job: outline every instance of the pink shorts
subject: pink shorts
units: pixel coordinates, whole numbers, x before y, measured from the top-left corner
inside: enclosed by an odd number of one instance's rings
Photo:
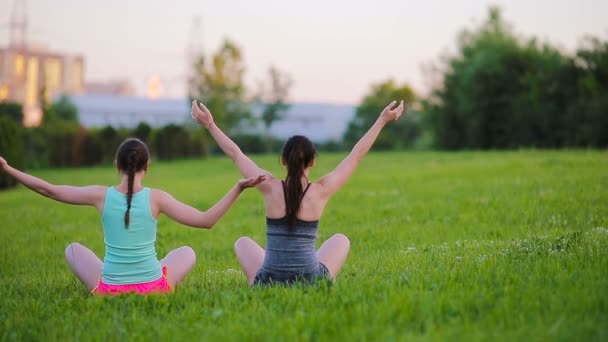
[[[166,266],[162,266],[162,275],[160,279],[149,282],[136,284],[105,284],[100,277],[97,287],[91,291],[92,294],[101,295],[115,295],[133,293],[143,295],[153,293],[171,293],[172,288],[167,279],[168,270]]]

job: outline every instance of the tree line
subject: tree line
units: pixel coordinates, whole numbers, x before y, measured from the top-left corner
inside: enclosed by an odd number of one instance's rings
[[[456,54],[445,56],[433,69],[429,78],[437,80],[430,94],[423,98],[418,98],[407,84],[399,85],[390,80],[372,86],[370,92],[356,109],[355,119],[350,123],[344,137],[345,142],[352,144],[372,122],[385,103],[396,98],[402,98],[412,105],[401,123],[392,127],[393,131],[385,133],[375,148],[432,148],[446,150],[480,149],[551,148],[608,148],[608,53],[608,42],[595,37],[585,37],[574,54],[567,54],[551,44],[532,38],[522,38],[504,21],[498,8],[491,7],[486,20],[473,30],[463,30],[458,37]]]

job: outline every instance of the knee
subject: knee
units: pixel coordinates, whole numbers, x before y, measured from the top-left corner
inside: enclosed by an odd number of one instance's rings
[[[185,259],[191,261],[193,265],[194,264],[196,263],[196,254],[194,250],[189,246],[183,246],[178,249],[180,249],[180,253],[184,256]]]
[[[350,241],[347,236],[341,233],[337,233],[332,236],[332,238],[336,239],[348,247],[350,247]]]
[[[74,242],[68,245],[65,250],[65,257],[69,259],[70,258],[74,256],[74,255],[81,246],[82,248],[82,245],[80,243]]]
[[[234,247],[235,251],[237,251],[242,247],[247,244],[251,244],[250,243],[252,240],[248,237],[241,237],[235,242]]]

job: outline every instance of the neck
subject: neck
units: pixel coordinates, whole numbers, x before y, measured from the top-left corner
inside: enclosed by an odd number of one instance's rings
[[[142,181],[144,177],[145,171],[141,171],[137,173],[135,173],[133,183],[133,193],[137,192],[143,188],[142,183]],[[128,175],[125,173],[121,172],[121,182],[118,187],[118,189],[122,192],[127,193],[128,191]]]
[[[310,168],[306,168],[303,172],[303,174],[301,180],[302,184],[306,185],[307,184],[309,183],[309,172]]]

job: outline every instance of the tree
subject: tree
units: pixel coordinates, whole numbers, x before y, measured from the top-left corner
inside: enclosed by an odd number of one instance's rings
[[[577,96],[570,107],[567,114],[567,126],[574,128],[568,131],[565,138],[569,146],[597,147],[608,148],[608,100],[608,41],[603,41],[595,37],[587,37],[583,42],[582,46],[578,49],[572,63],[576,73],[575,90]]]
[[[260,82],[258,93],[256,97],[257,102],[262,106],[261,120],[264,124],[266,135],[267,144],[266,152],[270,152],[273,144],[273,140],[270,132],[270,128],[274,122],[278,121],[283,119],[286,112],[289,108],[287,101],[289,95],[289,91],[292,85],[292,80],[289,74],[282,72],[273,66],[268,69],[268,80]]]
[[[526,40],[516,35],[502,18],[499,9],[494,7],[489,10],[488,19],[473,31],[462,31],[458,41],[458,54],[447,58],[443,70],[443,82],[437,86],[427,101],[425,107],[431,119],[437,147],[445,149],[503,149],[525,147],[556,148],[563,147],[604,147],[608,146],[608,106],[608,43],[595,38],[588,38],[573,57],[548,44],[540,42],[534,38]]]
[[[352,145],[357,142],[366,131],[371,127],[387,104],[394,100],[404,100],[407,106],[411,106],[416,97],[413,91],[408,85],[404,84],[400,86],[396,84],[394,80],[389,80],[372,85],[369,94],[365,96],[360,104],[356,108],[355,116],[349,124],[343,138],[346,144]],[[383,132],[374,145],[375,149],[390,149],[407,147],[411,147],[415,140],[420,134],[420,126],[417,118],[413,117],[410,111],[398,121],[384,128]]]
[[[133,135],[145,143],[148,143],[150,139],[150,135],[152,131],[152,130],[151,126],[144,122],[140,122],[137,126],[133,131]]]
[[[202,100],[213,113],[215,121],[224,128],[229,131],[237,127],[242,120],[251,118],[251,114],[245,99],[246,91],[243,81],[243,76],[245,69],[241,50],[236,44],[229,40],[225,40],[217,53],[209,61],[202,55],[195,64],[193,76],[189,81],[189,95],[191,99]]]
[[[61,121],[59,122],[79,123],[77,107],[73,104],[67,96],[62,95],[57,101],[50,105],[43,103],[43,114],[44,112],[43,123],[45,125],[54,122]]]

